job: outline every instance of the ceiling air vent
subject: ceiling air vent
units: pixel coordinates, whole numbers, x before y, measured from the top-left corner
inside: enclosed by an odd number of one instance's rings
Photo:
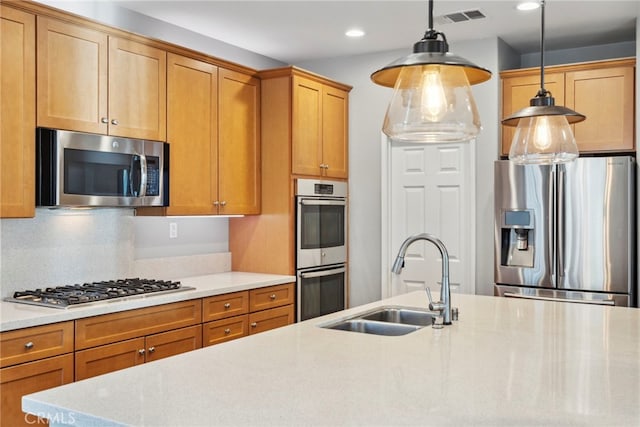
[[[468,11],[458,12],[452,13],[445,15],[438,16],[434,18],[434,23],[438,25],[461,22],[472,20],[481,19],[487,17],[479,10],[470,10]]]

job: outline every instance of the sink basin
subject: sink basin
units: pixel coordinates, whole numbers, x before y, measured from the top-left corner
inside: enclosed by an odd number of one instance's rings
[[[396,323],[374,321],[359,319],[348,319],[336,323],[323,326],[326,328],[330,329],[350,331],[370,334],[390,336],[398,336],[407,334],[421,328],[420,326],[409,325]]]
[[[381,307],[372,312],[358,316],[358,317],[362,319],[411,325],[423,327],[432,325],[435,314],[429,311],[413,308],[408,308],[392,306],[384,306],[386,307]]]
[[[347,318],[325,324],[319,326],[323,328],[389,336],[396,336],[405,335],[409,333],[431,325],[435,316],[434,313],[423,309],[395,306],[382,306]]]

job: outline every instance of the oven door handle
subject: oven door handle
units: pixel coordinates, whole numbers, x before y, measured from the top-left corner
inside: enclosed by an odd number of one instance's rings
[[[301,205],[307,205],[311,206],[316,205],[330,205],[345,206],[347,201],[343,200],[335,200],[321,199],[323,200],[315,199],[301,199],[300,202]]]
[[[302,272],[301,271],[300,276],[302,279],[311,278],[321,277],[340,273],[343,273],[347,270],[343,267],[339,267],[341,268],[338,268],[326,270],[307,272]]]

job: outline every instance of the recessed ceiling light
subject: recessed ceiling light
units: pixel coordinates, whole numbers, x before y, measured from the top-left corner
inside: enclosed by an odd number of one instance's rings
[[[517,5],[516,8],[521,11],[526,11],[538,9],[540,7],[540,3],[536,1],[530,1],[526,2],[523,2]]]
[[[365,34],[366,33],[362,30],[358,29],[349,29],[345,34],[346,36],[355,38],[364,36]]]

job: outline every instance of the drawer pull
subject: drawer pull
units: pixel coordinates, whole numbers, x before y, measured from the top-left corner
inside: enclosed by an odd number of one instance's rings
[[[153,347],[151,347],[148,349],[149,353],[154,353],[155,351],[155,347],[151,346]]]
[[[257,322],[252,322],[251,325],[252,328],[256,328],[257,326]]]
[[[231,304],[229,303],[225,303],[224,306],[225,309],[229,309],[231,306]]]
[[[145,353],[145,349],[142,349],[138,350],[139,355],[144,355]]]
[[[231,333],[231,329],[227,328],[224,330],[225,335],[227,335]]]
[[[119,123],[120,122],[116,119],[112,119],[111,122],[112,125],[116,125],[116,127]]]
[[[276,294],[271,294],[269,298],[272,300],[275,300],[276,298]]]
[[[25,348],[28,349],[32,349],[34,347],[34,343],[30,341],[25,344]]]

